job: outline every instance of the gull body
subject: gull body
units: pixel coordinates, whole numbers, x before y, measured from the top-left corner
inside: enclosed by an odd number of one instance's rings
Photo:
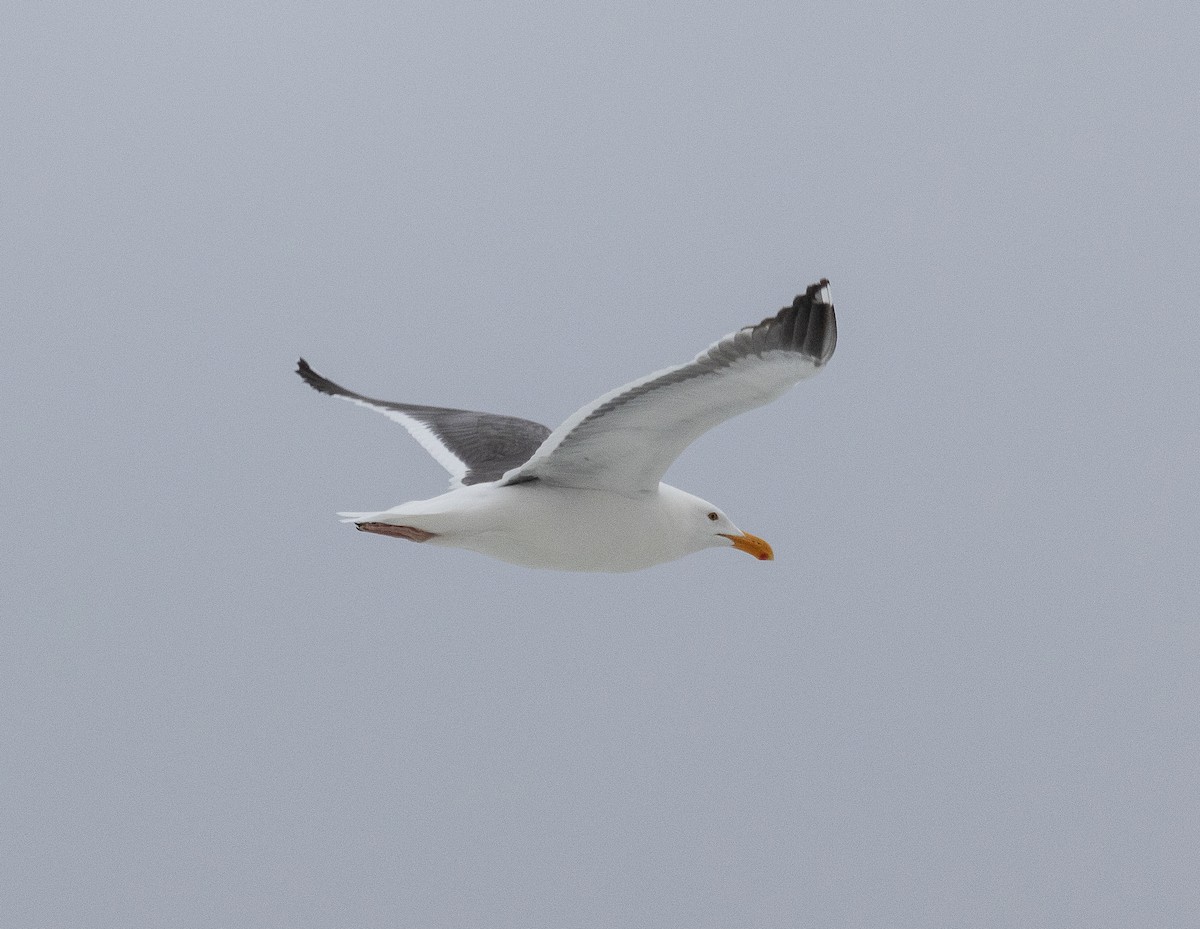
[[[418,542],[470,550],[521,566],[559,570],[623,572],[654,566],[710,547],[732,547],[766,561],[775,557],[768,543],[737,528],[717,506],[660,480],[671,463],[695,438],[732,416],[771,401],[824,366],[836,346],[836,321],[826,279],[819,281],[774,316],[724,337],[687,363],[666,368],[619,387],[580,408],[555,430],[517,417],[371,399],[327,380],[300,358],[297,373],[316,390],[377,411],[400,423],[451,475],[451,490],[434,498],[407,502],[384,511],[338,514],[363,531]]]
[[[557,570],[624,572],[643,569],[712,547],[740,547],[766,561],[773,556],[769,545],[735,526],[722,511],[702,499],[663,482],[651,496],[634,498],[603,490],[561,488],[532,482],[509,485],[487,483],[463,487],[426,500],[411,501],[378,513],[339,514],[346,520],[377,534],[389,534],[382,526],[406,526],[430,534],[427,544],[467,549],[521,566]]]

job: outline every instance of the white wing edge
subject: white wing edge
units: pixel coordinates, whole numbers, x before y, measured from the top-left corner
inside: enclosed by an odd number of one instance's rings
[[[413,417],[399,411],[378,406],[357,398],[335,395],[340,399],[345,400],[365,408],[381,413],[389,419],[403,426],[406,430],[451,476],[451,487],[462,486],[462,480],[468,472],[468,466],[445,446],[435,432],[426,425]]]

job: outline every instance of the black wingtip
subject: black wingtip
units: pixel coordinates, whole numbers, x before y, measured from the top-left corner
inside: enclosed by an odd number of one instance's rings
[[[350,392],[319,374],[301,357],[298,361],[296,372],[308,385],[319,392],[333,396],[347,396]]]
[[[796,297],[793,306],[798,311],[803,310],[807,319],[797,319],[796,335],[800,350],[814,359],[818,365],[824,365],[832,356],[836,347],[837,335],[836,316],[833,306],[830,302],[829,279],[824,278],[808,286],[805,293]]]

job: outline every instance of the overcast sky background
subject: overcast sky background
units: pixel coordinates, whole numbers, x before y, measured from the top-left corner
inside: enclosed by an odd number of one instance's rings
[[[1200,923],[1200,632],[1200,320],[1199,14],[1194,3],[296,4],[239,2],[10,4],[0,32],[3,559],[0,563],[0,906],[6,926],[101,927],[1082,927],[1179,926]],[[822,375],[701,439],[667,475],[775,545],[773,564],[717,549],[635,575],[559,575],[356,533],[332,516],[441,493],[446,475],[395,424],[311,392],[291,372],[300,353],[331,378],[374,396],[516,414],[554,425],[591,398],[773,313],[821,275],[831,278],[841,339]]]

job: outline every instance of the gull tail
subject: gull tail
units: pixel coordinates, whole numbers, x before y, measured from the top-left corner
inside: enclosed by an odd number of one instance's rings
[[[356,523],[366,521],[377,518],[385,514],[378,512],[338,512],[336,515],[341,518],[340,522],[347,523]]]

